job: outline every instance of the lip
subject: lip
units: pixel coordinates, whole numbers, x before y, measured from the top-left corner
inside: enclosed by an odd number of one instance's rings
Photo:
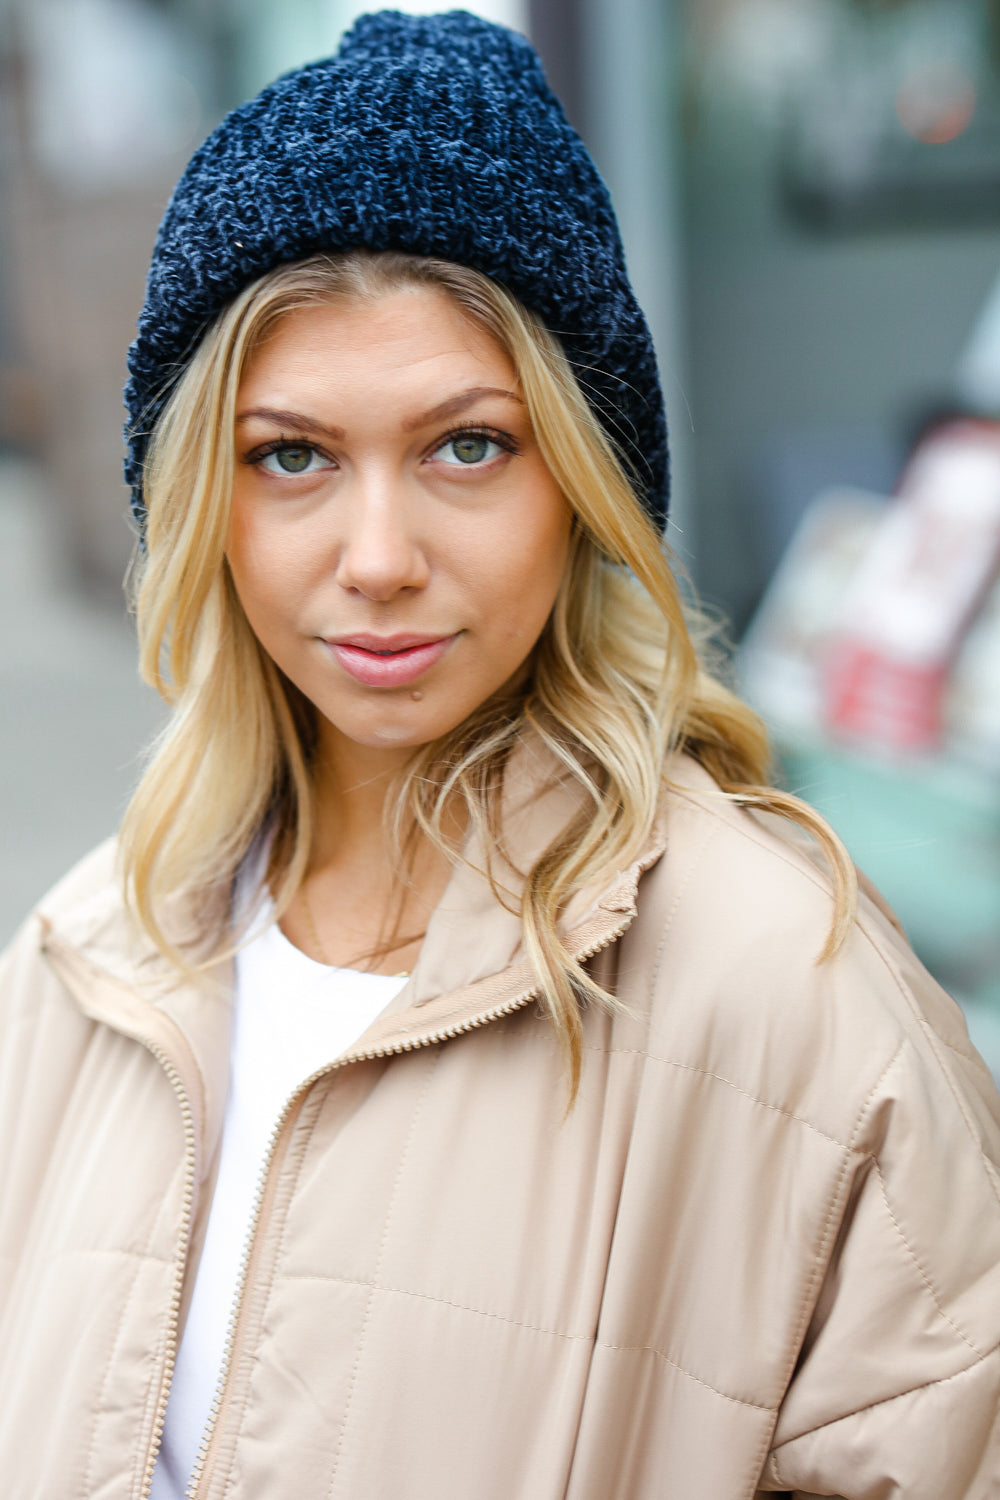
[[[324,644],[346,673],[362,685],[376,687],[395,687],[407,685],[417,680],[442,658],[457,635],[435,636],[404,634],[382,637],[362,633],[341,638],[324,640]]]

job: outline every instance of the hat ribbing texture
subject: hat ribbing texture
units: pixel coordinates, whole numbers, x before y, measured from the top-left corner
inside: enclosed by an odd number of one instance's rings
[[[142,478],[150,432],[207,326],[245,286],[279,264],[356,247],[436,256],[477,269],[505,286],[559,338],[590,406],[630,469],[646,510],[659,527],[666,519],[668,480],[666,424],[651,335],[628,280],[620,238],[607,189],[547,84],[539,59],[525,37],[462,11],[419,17],[386,11],[364,16],[347,32],[335,56],[290,72],[227,116],[192,157],[172,197],[156,241],[137,333],[129,352],[125,470],[139,527],[145,520]]]

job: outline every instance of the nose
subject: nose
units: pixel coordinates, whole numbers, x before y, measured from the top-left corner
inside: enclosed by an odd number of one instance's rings
[[[343,496],[344,531],[335,576],[342,587],[377,602],[387,602],[404,590],[424,588],[430,577],[425,543],[417,535],[415,514],[405,484],[388,476],[367,476],[352,486],[352,493]]]

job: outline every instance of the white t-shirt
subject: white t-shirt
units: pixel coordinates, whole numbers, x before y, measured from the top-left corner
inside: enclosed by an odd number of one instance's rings
[[[405,977],[376,975],[318,964],[293,945],[273,921],[236,956],[230,1083],[225,1111],[220,1161],[202,1255],[170,1389],[162,1443],[150,1493],[151,1500],[184,1500],[220,1374],[236,1287],[258,1187],[272,1134],[286,1103],[301,1082],[351,1046],[406,983]]]

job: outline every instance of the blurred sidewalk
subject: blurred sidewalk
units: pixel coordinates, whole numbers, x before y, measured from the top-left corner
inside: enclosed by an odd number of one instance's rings
[[[163,718],[157,698],[138,680],[133,632],[127,619],[79,594],[61,571],[62,550],[54,537],[59,513],[45,494],[40,477],[28,464],[0,459],[0,869],[0,945],[4,945],[35,900],[88,849],[115,830],[137,775],[139,755]]]

